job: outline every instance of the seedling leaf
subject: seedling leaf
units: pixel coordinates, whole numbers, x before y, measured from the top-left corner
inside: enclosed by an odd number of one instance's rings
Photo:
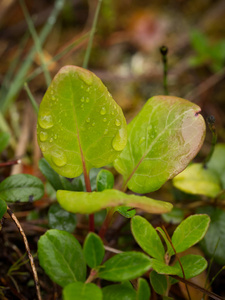
[[[136,216],[132,218],[131,223],[131,227],[132,233],[136,241],[142,249],[152,257],[162,261],[164,261],[165,251],[162,243],[159,236],[153,226],[144,218],[140,216]]]
[[[44,235],[42,235],[38,242],[38,256],[40,264],[50,278],[55,282],[61,286],[64,287],[70,283],[78,281],[85,281],[86,273],[86,266],[84,258],[82,249],[79,243],[72,234],[67,232],[53,229],[47,231]]]
[[[74,192],[61,190],[57,190],[57,199],[61,206],[66,210],[73,213],[90,214],[106,208],[108,207],[127,206],[138,208],[148,212],[158,214],[170,211],[172,208],[172,204],[165,202],[156,200],[146,197],[142,196],[130,195],[123,193],[117,190],[105,190],[101,192],[94,192],[90,193],[84,192]]]
[[[83,249],[84,254],[87,265],[91,268],[94,268],[101,264],[102,261],[104,257],[105,251],[103,243],[100,237],[94,233],[89,233],[85,240],[84,244]]]
[[[91,72],[76,66],[64,66],[56,75],[48,89],[40,105],[37,130],[38,142],[45,158],[56,172],[63,176],[71,178],[79,176],[84,170],[88,173],[91,168],[96,167],[101,167],[111,163],[124,148],[127,140],[126,123],[124,116],[121,109],[113,99],[106,88],[98,77]]]
[[[100,288],[96,285],[92,283],[88,283],[86,284],[82,282],[75,282],[67,285],[63,290],[63,299],[66,300],[94,300],[92,299],[98,300],[102,300],[102,292]]]
[[[136,300],[149,300],[151,295],[151,291],[148,283],[145,279],[141,278],[139,278],[138,281],[137,293]]]
[[[102,289],[103,295],[103,300],[113,300],[117,299],[124,300],[136,300],[136,295],[135,291],[132,287],[128,287],[122,284],[114,284],[105,287]]]
[[[164,274],[159,274],[155,271],[153,270],[150,274],[150,281],[152,286],[156,293],[158,293],[160,295],[165,295],[167,288],[167,279]]]
[[[105,263],[99,271],[98,276],[103,279],[115,282],[134,279],[140,276],[150,269],[152,264],[150,258],[142,253],[136,252],[125,252],[116,255],[107,261]]]
[[[98,174],[97,177],[97,191],[102,191],[106,189],[113,189],[114,183],[114,177],[112,173],[110,171],[102,169]]]

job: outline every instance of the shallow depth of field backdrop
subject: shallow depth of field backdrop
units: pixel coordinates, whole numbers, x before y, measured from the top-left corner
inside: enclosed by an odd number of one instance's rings
[[[163,86],[163,69],[162,58],[159,48],[164,45],[168,47],[168,94],[191,100],[200,106],[204,117],[215,116],[218,142],[225,143],[225,0],[178,0],[174,1],[159,0],[155,1],[139,0],[103,0],[88,67],[93,72],[104,82],[115,100],[122,108],[128,123],[140,110],[146,100],[155,95],[161,95],[165,93]],[[26,81],[38,105],[47,89],[46,79],[41,68],[41,58],[46,62],[52,78],[63,65],[82,66],[93,18],[98,0],[66,0],[56,19],[52,18],[48,24],[50,32],[43,38],[43,30],[55,4],[53,0],[25,1],[28,10],[40,38],[36,42],[40,47],[41,55],[32,49],[34,41],[29,32],[27,22],[18,0],[1,0],[0,5],[0,131],[9,132],[11,136],[9,145],[1,154],[1,162],[22,158],[22,165],[0,168],[0,181],[13,174],[23,173],[35,175],[45,181],[38,167],[38,162],[42,155],[36,140],[36,115],[24,87]],[[7,215],[0,233],[0,296],[2,287],[7,288],[4,299],[35,299],[35,290],[29,264],[24,264],[20,270],[23,274],[6,275],[9,269],[25,252],[21,237],[13,223]],[[11,205],[21,223],[28,238],[32,252],[36,252],[38,239],[48,228],[47,211],[55,196],[48,184],[44,198],[34,203]],[[195,213],[197,208],[201,206],[203,201],[207,201],[206,197],[185,194],[176,190],[169,181],[158,191],[152,194],[151,197],[175,203],[178,208],[182,210],[185,216]],[[42,289],[46,294],[46,299],[57,299],[61,289],[50,281],[44,273],[38,269]],[[121,249],[133,249],[133,241],[128,226],[115,246]],[[225,274],[223,270],[212,285],[212,291],[225,297]],[[206,140],[195,161],[202,162],[210,151],[212,136],[207,128]],[[164,224],[169,232],[173,231],[176,225],[157,215],[151,217],[151,224],[156,227]],[[186,295],[184,285],[174,287],[172,292],[175,299],[185,299]],[[75,235],[82,243],[83,231],[88,229],[82,224],[76,228]],[[209,276],[212,279],[222,266],[213,261]],[[193,279],[197,284],[204,286],[207,275],[205,271],[200,277]],[[120,227],[124,225],[124,219],[118,219],[118,224],[114,224],[115,230],[120,231]],[[201,299],[195,290],[191,290],[192,299]],[[122,179],[117,175],[115,186],[119,185]],[[202,252],[198,246],[191,251]],[[219,205],[223,208],[223,200]]]

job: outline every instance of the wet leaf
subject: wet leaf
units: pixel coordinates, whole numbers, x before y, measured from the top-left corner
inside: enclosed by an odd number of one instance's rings
[[[91,214],[108,207],[127,206],[139,208],[145,211],[158,214],[167,212],[172,209],[172,204],[165,202],[156,200],[146,197],[142,196],[130,195],[123,193],[117,190],[105,190],[101,192],[94,192],[90,193],[84,192],[75,192],[59,190],[57,192],[57,199],[61,206],[66,210],[70,212],[77,213],[86,214],[84,213]]]
[[[129,280],[134,279],[142,275],[151,268],[151,259],[147,256],[142,253],[138,252],[125,252],[116,255],[110,259],[105,262],[105,263],[99,271],[98,276],[99,277],[103,279],[116,282],[119,281]]]
[[[92,299],[98,300],[102,300],[102,292],[100,288],[96,285],[92,283],[88,283],[86,284],[82,282],[75,282],[67,285],[63,290],[63,300],[94,300]]]
[[[221,190],[221,185],[219,177],[213,172],[209,169],[205,169],[202,164],[193,164],[189,166],[182,172],[173,179],[173,183],[175,187],[187,193],[192,194],[196,194],[205,195],[210,197],[214,197],[218,195],[218,194]]]
[[[138,193],[147,193],[159,189],[168,179],[172,178],[184,169],[197,153],[202,145],[205,134],[205,121],[199,113],[200,108],[196,105],[186,100],[180,98],[168,96],[156,96],[149,99],[141,111],[128,126],[128,141],[126,147],[115,161],[114,165],[118,172],[122,174],[124,178],[124,190],[127,186],[131,190]]]
[[[91,268],[94,268],[100,265],[104,257],[105,251],[103,243],[100,237],[94,233],[89,233],[85,240],[84,244],[83,249],[84,254],[87,265]]]
[[[48,217],[49,227],[53,229],[63,230],[71,233],[75,230],[76,224],[77,223],[76,219],[76,215],[64,210],[65,209],[61,208],[59,204],[52,204],[48,212]]]
[[[54,229],[51,229],[41,236],[38,242],[38,254],[39,262],[41,266],[49,277],[55,282],[61,286],[64,287],[70,283],[78,281],[85,281],[86,273],[86,266],[84,258],[82,249],[79,243],[73,235],[67,232]]]
[[[209,216],[205,214],[200,214],[202,215],[194,215],[190,216],[180,223],[180,224],[176,229],[173,234],[172,239],[172,243],[177,253],[183,252],[184,251],[200,241],[203,238],[207,231],[209,226],[210,220]]]
[[[25,202],[34,201],[40,199],[44,194],[44,187],[42,181],[38,178],[34,176],[27,174],[17,174],[8,177],[0,183],[0,197],[6,201],[7,202]]]
[[[136,241],[142,249],[152,257],[158,259],[162,261],[164,261],[165,251],[162,243],[160,238],[155,229],[146,219],[140,216],[136,216],[132,218],[131,223],[131,227],[132,233]]]
[[[56,172],[63,176],[70,178],[80,176],[84,169],[88,172],[91,168],[104,166],[112,162],[123,149],[125,147],[127,138],[126,127],[126,122],[121,109],[112,98],[108,91],[99,78],[91,72],[81,68],[73,66],[65,66],[58,72],[47,91],[41,103],[38,118],[38,126],[37,130],[38,142],[45,158]]]

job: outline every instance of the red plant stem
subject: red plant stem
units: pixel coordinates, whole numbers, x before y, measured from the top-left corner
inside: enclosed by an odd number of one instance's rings
[[[91,185],[89,175],[86,169],[87,168],[83,168],[84,173],[84,177],[86,189],[87,192],[92,192],[91,187]],[[90,232],[94,232],[95,230],[94,218],[94,214],[90,214],[89,217],[89,230]]]
[[[113,215],[115,211],[115,209],[114,208],[110,208],[108,212],[107,213],[106,217],[99,231],[99,234],[98,234],[101,239],[104,239],[105,234],[112,220]]]
[[[0,163],[0,167],[12,166],[13,165],[22,163],[21,162],[21,161],[19,158],[18,160],[8,161],[9,162]]]

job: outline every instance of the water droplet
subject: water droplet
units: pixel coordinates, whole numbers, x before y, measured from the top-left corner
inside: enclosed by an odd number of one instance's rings
[[[90,100],[88,96],[86,99],[86,103],[89,103]]]
[[[67,159],[66,155],[63,151],[59,150],[55,150],[53,153],[52,151],[51,158],[53,162],[56,166],[61,167],[65,165],[66,165],[67,161]]]
[[[91,72],[84,70],[83,71],[82,69],[78,71],[78,74],[80,78],[85,84],[90,85],[91,85],[93,81],[93,77]]]
[[[57,134],[54,134],[54,139],[57,139],[58,135],[57,137]]]
[[[88,87],[86,91],[89,92],[90,91],[90,87]]]
[[[81,104],[81,108],[84,108],[84,104]]]
[[[41,127],[45,129],[51,128],[53,126],[53,122],[52,117],[51,115],[46,113],[47,114],[40,114],[38,118],[38,122]]]
[[[50,141],[51,144],[53,142],[53,138],[51,136]]]
[[[108,133],[108,129],[105,129],[104,131],[104,135],[106,135]]]
[[[46,141],[48,137],[48,133],[43,131],[41,131],[39,135],[40,141],[44,142],[45,141]]]
[[[105,107],[102,107],[100,113],[101,115],[105,115],[106,114],[106,110]]]
[[[84,102],[85,101],[83,96],[81,99],[81,102]]]
[[[54,92],[52,89],[50,92],[53,96]]]
[[[95,122],[93,122],[92,124],[93,128],[95,126]]]
[[[54,101],[56,100],[56,97],[54,96],[53,95],[51,99]]]
[[[114,138],[112,142],[112,147],[113,145],[114,150],[118,151],[122,151],[126,145],[127,141],[127,133],[125,129],[123,128],[121,128],[117,133]]]
[[[85,88],[83,87],[85,86],[81,85],[81,89]]]
[[[141,137],[139,140],[139,145],[140,145],[145,141],[145,137]]]
[[[103,118],[103,122],[106,122],[107,120],[107,118]]]
[[[114,105],[114,109],[116,109],[116,105]]]
[[[40,147],[41,151],[44,152],[46,151],[46,146],[43,144],[41,144]]]
[[[87,123],[90,123],[90,119],[89,116],[86,120]]]
[[[151,130],[152,129],[152,125],[149,125],[147,128],[147,130]]]
[[[115,125],[118,126],[122,125],[121,124],[121,123],[117,118],[115,121]]]
[[[114,113],[116,112],[112,111],[112,115],[116,114]]]

